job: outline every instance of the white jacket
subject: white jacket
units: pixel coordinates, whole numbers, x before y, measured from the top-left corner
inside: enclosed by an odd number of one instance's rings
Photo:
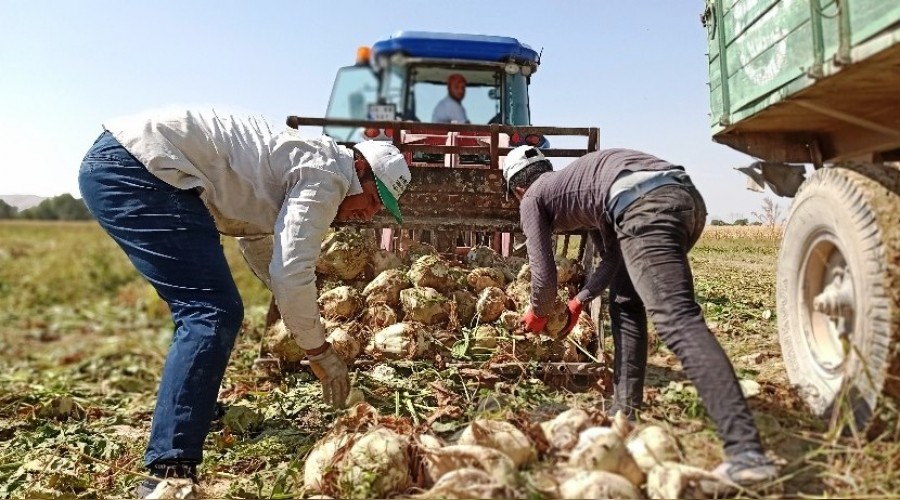
[[[251,269],[273,292],[286,325],[303,349],[317,348],[325,341],[325,333],[319,317],[315,284],[315,263],[319,255],[322,241],[335,217],[339,205],[346,196],[363,192],[353,165],[353,152],[327,137],[304,139],[293,128],[274,134],[264,118],[223,113],[212,110],[185,110],[181,109],[108,120],[103,126],[156,177],[179,189],[198,189],[221,234],[240,237],[239,246]]]

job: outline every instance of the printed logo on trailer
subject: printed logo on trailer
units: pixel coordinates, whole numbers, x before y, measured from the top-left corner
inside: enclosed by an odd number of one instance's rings
[[[741,65],[741,71],[754,83],[760,85],[767,84],[779,75],[787,59],[787,43],[786,38],[790,32],[788,27],[778,22],[778,19],[789,19],[785,12],[795,8],[795,0],[785,0],[777,3],[767,12],[757,19],[761,9],[771,3],[758,0],[745,0],[737,2],[734,6],[734,32],[738,39],[738,54]]]

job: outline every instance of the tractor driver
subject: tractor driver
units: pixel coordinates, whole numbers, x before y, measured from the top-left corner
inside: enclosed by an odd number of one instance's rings
[[[432,119],[432,123],[470,123],[465,110],[461,103],[465,96],[467,83],[465,77],[461,74],[455,73],[448,76],[447,83],[448,95],[438,102],[433,112]]]

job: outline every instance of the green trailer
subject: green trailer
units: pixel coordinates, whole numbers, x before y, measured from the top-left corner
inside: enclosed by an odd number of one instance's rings
[[[777,306],[780,340],[787,375],[813,410],[841,428],[850,425],[876,433],[890,428],[897,432],[897,410],[900,394],[900,186],[900,0],[707,0],[702,19],[708,35],[709,79],[712,139],[759,160],[738,170],[748,174],[753,188],[769,187],[777,195],[793,197],[779,254],[777,278]]]

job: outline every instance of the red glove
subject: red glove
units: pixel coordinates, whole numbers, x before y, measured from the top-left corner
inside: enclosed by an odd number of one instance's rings
[[[562,339],[567,336],[577,323],[577,321],[582,311],[582,304],[580,300],[576,298],[572,298],[567,304],[568,320],[566,325],[559,334],[557,338]]]
[[[545,327],[548,320],[549,319],[540,317],[535,314],[530,306],[521,319],[521,323],[524,325],[525,329],[533,333],[540,333]]]

